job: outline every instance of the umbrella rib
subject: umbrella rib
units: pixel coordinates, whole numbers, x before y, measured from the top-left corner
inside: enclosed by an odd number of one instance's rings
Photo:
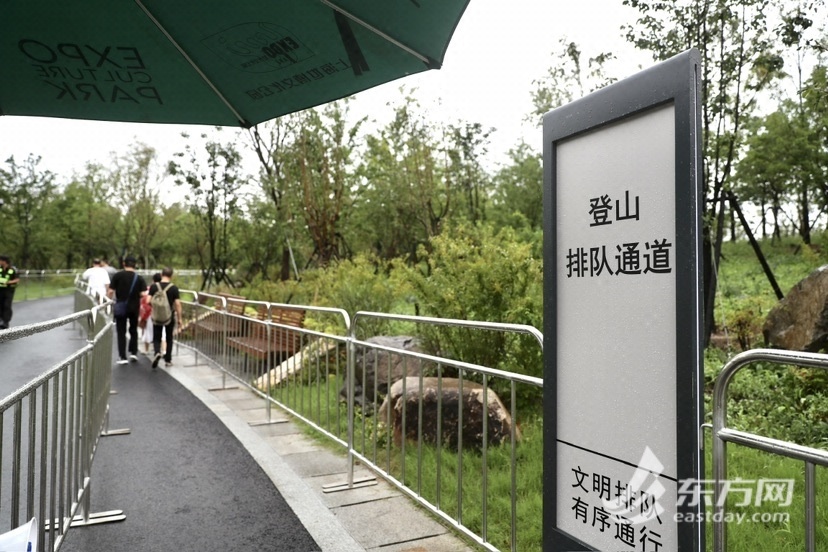
[[[158,29],[180,53],[191,67],[196,71],[210,88],[232,113],[242,125],[247,128],[252,126],[233,106],[218,89],[186,52],[142,2],[141,0],[135,0],[136,3]]]
[[[348,18],[389,42],[419,59],[430,68],[439,68],[440,64],[435,60],[418,52],[406,45],[402,43],[339,6],[328,0],[319,0],[319,1]]]

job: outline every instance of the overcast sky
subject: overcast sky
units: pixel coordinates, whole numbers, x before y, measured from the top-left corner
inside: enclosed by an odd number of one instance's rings
[[[442,69],[418,74],[357,94],[351,109],[358,112],[370,113],[382,121],[391,111],[384,104],[398,100],[400,86],[417,88],[417,98],[433,120],[477,122],[497,129],[491,138],[489,166],[505,162],[505,152],[522,138],[540,148],[540,131],[522,123],[531,108],[530,94],[533,80],[541,78],[551,64],[561,38],[565,37],[578,43],[587,56],[611,50],[626,63],[617,78],[634,73],[648,59],[630,48],[620,37],[619,25],[634,21],[637,12],[621,5],[621,0],[471,0],[449,46]],[[0,121],[0,163],[13,154],[19,163],[31,153],[42,157],[41,168],[55,172],[64,180],[74,171],[80,171],[88,160],[108,165],[113,153],[126,153],[132,143],[142,142],[157,148],[163,163],[174,153],[183,150],[181,132],[200,133],[211,128],[176,125],[136,124],[26,117],[1,116]]]

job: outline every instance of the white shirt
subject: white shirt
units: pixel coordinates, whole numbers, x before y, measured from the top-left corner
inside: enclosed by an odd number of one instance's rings
[[[87,281],[90,295],[99,299],[106,297],[106,292],[110,282],[110,278],[108,272],[102,267],[98,266],[94,266],[84,271],[81,278]]]

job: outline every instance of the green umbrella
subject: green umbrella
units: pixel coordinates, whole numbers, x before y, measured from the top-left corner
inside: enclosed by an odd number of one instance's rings
[[[0,9],[0,114],[136,122],[205,124],[249,127],[269,119],[332,101],[404,76],[440,67],[452,34],[469,0],[3,0]]]

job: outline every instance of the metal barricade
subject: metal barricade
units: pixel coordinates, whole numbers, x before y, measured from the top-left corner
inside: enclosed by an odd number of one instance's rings
[[[86,330],[86,344],[72,355],[0,401],[0,510],[5,510],[0,518],[0,532],[5,532],[34,517],[42,522],[38,528],[39,550],[58,550],[70,527],[125,519],[121,511],[89,514],[91,469],[100,436],[106,433],[108,421],[108,403],[111,385],[113,331],[111,320],[106,314],[109,305],[92,305],[92,299],[77,291],[76,304],[88,307],[73,314],[41,323],[22,326],[0,332],[0,343],[25,337],[75,323]]]
[[[412,499],[487,550],[499,550],[488,541],[488,505],[495,498],[487,487],[493,468],[508,472],[511,550],[518,550],[517,534],[518,530],[517,499],[521,486],[536,487],[540,482],[518,474],[519,422],[521,414],[517,410],[518,385],[542,390],[543,379],[436,356],[384,346],[356,339],[359,323],[370,319],[421,324],[448,326],[473,330],[528,335],[543,349],[543,335],[533,326],[399,315],[359,311],[354,317],[348,357],[349,369],[348,395],[349,425],[349,488],[353,483],[353,458],[368,465]],[[413,370],[403,367],[403,374],[411,372],[416,375],[402,378],[397,385],[401,397],[393,404],[392,389],[388,390],[380,405],[376,376],[373,382],[365,382],[366,362],[373,355],[373,366],[381,355],[389,371],[391,355],[396,355],[403,362],[412,362],[417,365]],[[497,434],[490,426],[489,409],[499,405],[491,393],[497,380],[510,391],[504,400],[510,423],[506,429],[509,435]],[[373,404],[361,402],[362,413],[357,416],[354,393],[358,371],[362,376],[362,389],[373,383]],[[428,374],[433,395],[428,401],[436,422],[436,434],[428,438],[424,429],[428,392],[423,385]],[[489,449],[496,446],[508,448],[508,462],[493,467],[488,464]],[[470,394],[479,394],[482,411],[479,415],[481,426],[476,428],[471,418],[474,401],[465,402],[464,385]],[[473,530],[466,521],[464,503],[465,499],[471,499],[477,519]],[[457,385],[458,404],[452,407],[443,405],[444,391]],[[468,474],[479,474],[480,486],[479,490],[469,490],[463,481]],[[436,472],[425,472],[422,468],[425,451],[436,459]],[[416,446],[414,469],[406,466],[406,448]],[[378,414],[368,423],[366,413],[372,410]],[[453,489],[444,489],[444,480],[453,481]],[[446,378],[445,372],[456,372],[454,379]],[[412,393],[406,388],[411,382],[417,387]],[[415,403],[411,409],[408,400],[412,395]],[[398,450],[392,450],[391,442],[396,442]],[[362,426],[354,427],[358,417]],[[391,409],[398,411],[392,420]],[[390,370],[385,376],[388,381],[391,377]],[[473,434],[464,437],[464,430]]]
[[[733,429],[727,426],[727,392],[732,379],[739,370],[752,363],[763,362],[828,370],[828,355],[793,351],[761,349],[755,349],[737,355],[727,363],[715,382],[713,401],[713,497],[714,505],[713,552],[724,552],[727,547],[725,505],[727,477],[727,457],[726,444],[729,442],[804,462],[805,484],[805,552],[814,552],[816,548],[815,540],[816,518],[815,495],[816,465],[828,466],[828,451],[812,448]]]
[[[267,406],[267,419],[250,425],[287,421],[271,419],[270,403],[275,404],[342,447],[347,454],[347,481],[323,486],[325,492],[345,491],[377,482],[372,475],[355,479],[355,461],[381,476],[412,499],[487,550],[499,550],[488,541],[489,504],[506,492],[511,516],[505,522],[511,535],[510,550],[518,550],[518,496],[536,491],[543,474],[520,474],[517,460],[521,445],[518,427],[523,413],[517,411],[517,394],[522,385],[542,393],[543,379],[357,339],[357,319],[367,326],[378,320],[393,323],[441,325],[470,330],[522,334],[535,342],[542,352],[543,335],[531,326],[359,312],[355,315],[353,327],[346,311],[339,309],[238,300],[225,296],[182,291],[195,299],[184,303],[184,319],[179,343],[192,349],[232,379],[263,397]],[[392,420],[388,388],[379,389],[378,378],[366,382],[366,363],[389,362],[391,356],[415,368],[404,372],[417,375],[412,379],[402,378],[402,397],[414,392],[416,406],[410,414],[404,408],[401,421]],[[458,385],[461,398],[465,391],[481,394],[481,429],[466,425],[470,412],[462,399],[451,408],[425,401],[424,382],[437,385],[437,396],[442,396],[442,386]],[[494,385],[506,390],[503,401],[511,425],[493,442],[488,424]],[[424,410],[436,406],[437,436],[429,440],[424,431]],[[507,489],[489,490],[487,481],[499,469],[510,483]],[[298,325],[287,313],[305,312],[323,332]],[[356,384],[371,391],[369,399],[357,399],[354,392]],[[423,469],[423,456],[436,457],[436,471]],[[488,459],[496,452],[508,458],[491,466]],[[466,479],[482,482],[477,490],[469,491]],[[235,300],[242,304],[241,309],[229,306]],[[318,318],[329,316],[324,324]]]
[[[194,297],[196,301],[183,301],[183,321],[178,343],[194,350],[197,362],[201,357],[222,372],[222,386],[211,390],[228,389],[227,378],[244,385],[263,398],[266,409],[266,419],[255,423],[278,423],[286,420],[273,420],[271,407],[274,403],[345,447],[346,425],[338,409],[329,407],[330,399],[336,400],[338,390],[333,383],[344,378],[346,364],[344,358],[345,345],[350,328],[350,316],[342,309],[243,300],[229,296],[183,290],[182,294]],[[310,314],[328,319],[327,332],[314,331],[303,326],[304,316]]]

